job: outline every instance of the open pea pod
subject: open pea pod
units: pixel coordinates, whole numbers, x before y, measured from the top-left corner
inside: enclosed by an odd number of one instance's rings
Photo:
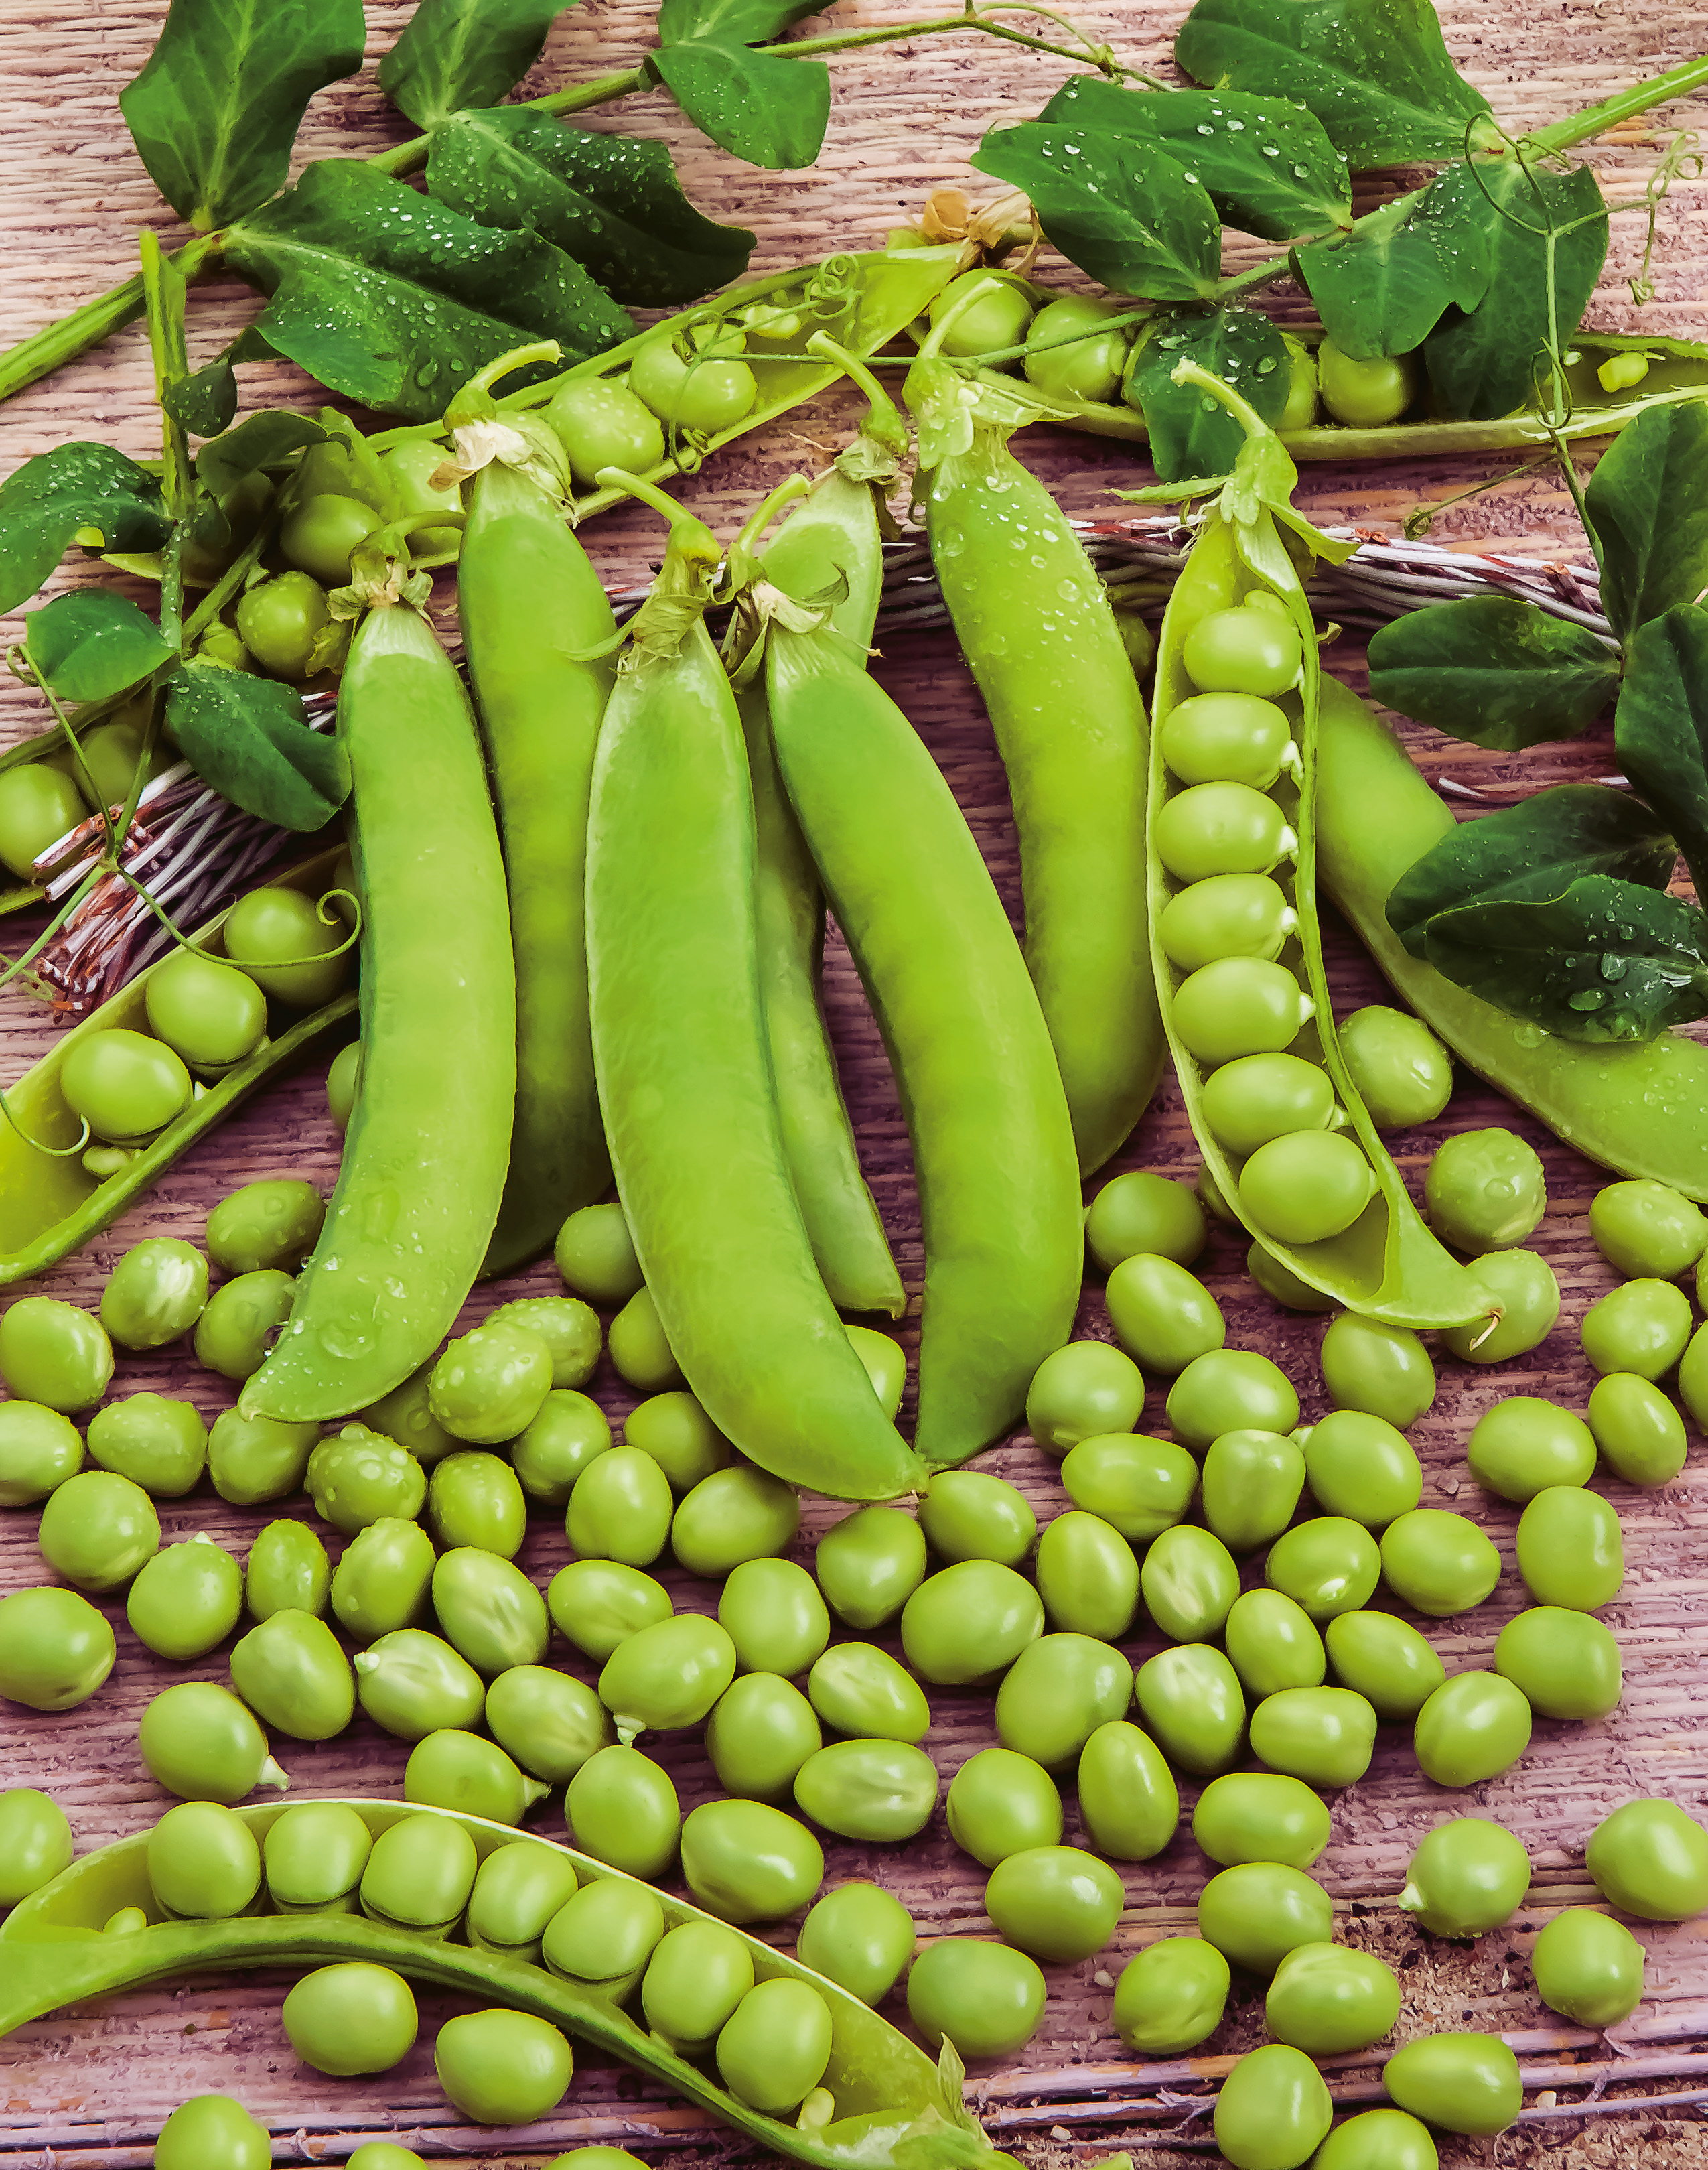
[[[112,1221],[171,1163],[272,1077],[287,1069],[315,1040],[356,1010],[354,988],[299,1019],[211,1083],[123,1168],[103,1179],[86,1168],[79,1154],[63,1152],[77,1140],[82,1125],[65,1098],[60,1076],[69,1052],[93,1033],[119,1028],[147,1033],[146,988],[164,958],[142,972],[67,1034],[5,1093],[13,1121],[0,1121],[0,1286],[32,1277],[74,1251]],[[318,898],[330,886],[339,852],[329,849],[268,881]],[[195,933],[194,945],[220,956],[223,912]],[[60,1151],[41,1152],[32,1140]]]
[[[0,1927],[0,2035],[60,2007],[189,1972],[366,1961],[547,2019],[654,2076],[777,2153],[824,2170],[977,2170],[1000,2159],[960,2099],[958,2064],[947,2058],[943,2069],[852,1995],[759,1940],[746,1938],[756,1981],[785,1976],[809,1983],[825,2002],[832,2019],[832,2050],[822,2084],[835,2097],[835,2116],[826,2125],[803,2130],[750,2109],[695,2065],[671,2052],[626,2009],[639,1982],[641,1969],[597,1984],[570,1980],[523,1960],[346,1912],[248,1914],[217,1921],[166,1920],[148,1879],[146,1833],[121,1841],[77,1862],[13,1910]],[[515,1829],[466,1815],[399,1802],[349,1800],[375,1837],[406,1817],[443,1816],[467,1831],[481,1859],[519,1838]],[[599,1879],[634,1880],[589,1857],[558,1846],[583,1885]],[[281,1802],[238,1808],[259,1841],[290,1805]],[[669,1927],[713,1918],[663,1892],[655,1892]],[[148,1924],[127,1934],[103,1935],[104,1924],[124,1908],[140,1908]]]
[[[1189,361],[1176,375],[1227,404],[1248,433],[1234,475],[1140,493],[1145,497],[1212,497],[1165,613],[1157,657],[1146,831],[1153,965],[1182,1097],[1209,1174],[1265,1250],[1310,1286],[1361,1314],[1416,1328],[1465,1323],[1488,1312],[1488,1292],[1442,1246],[1422,1220],[1352,1080],[1338,1045],[1323,960],[1316,898],[1316,788],[1322,679],[1314,625],[1294,558],[1348,555],[1352,546],[1321,534],[1290,507],[1296,472],[1278,441],[1244,400]],[[1207,1068],[1183,1039],[1176,1002],[1188,975],[1170,958],[1163,913],[1188,885],[1170,875],[1158,848],[1165,811],[1182,788],[1163,757],[1172,712],[1201,690],[1185,667],[1185,645],[1201,619],[1244,605],[1255,594],[1283,608],[1298,633],[1302,657],[1294,685],[1274,698],[1289,724],[1295,756],[1268,789],[1294,838],[1290,884],[1284,854],[1274,871],[1295,921],[1275,962],[1290,970],[1303,988],[1300,1012],[1309,1018],[1287,1051],[1322,1065],[1335,1090],[1336,1122],[1353,1136],[1374,1172],[1374,1193],[1345,1232],[1321,1240],[1294,1243],[1264,1231],[1240,1195],[1243,1162],[1225,1148],[1207,1116],[1204,1098]]]

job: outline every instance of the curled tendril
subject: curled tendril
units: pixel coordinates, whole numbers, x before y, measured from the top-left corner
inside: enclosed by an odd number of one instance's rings
[[[9,1099],[5,1092],[0,1090],[0,1114],[19,1138],[35,1151],[51,1157],[68,1158],[81,1155],[89,1144],[93,1134],[87,1119],[80,1117],[81,1134],[74,1143],[67,1146],[54,1147],[31,1136],[25,1130],[10,1106]]]
[[[293,959],[246,959],[228,955],[211,961],[227,963],[238,970],[274,970],[316,965],[346,954],[360,939],[365,917],[360,899],[349,889],[336,887],[325,891],[316,902],[317,913],[324,925],[332,926],[343,914],[327,911],[328,902],[337,898],[346,898],[355,911],[355,923],[346,938],[334,948]],[[200,955],[208,954],[204,947],[183,933],[142,882],[122,867],[114,870],[140,898],[177,947]]]

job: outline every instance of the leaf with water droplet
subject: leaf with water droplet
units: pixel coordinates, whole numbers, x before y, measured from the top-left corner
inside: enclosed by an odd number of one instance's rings
[[[380,61],[377,74],[381,89],[419,129],[430,130],[458,110],[489,106],[514,89],[539,58],[551,24],[571,0],[419,0],[401,35]]]
[[[1426,606],[1379,628],[1369,644],[1373,698],[1407,717],[1482,746],[1507,751],[1576,737],[1601,714],[1620,686],[1619,657],[1590,630],[1550,616],[1533,603],[1507,595],[1491,595]]]
[[[1708,612],[1695,605],[1682,605],[1642,625],[1629,645],[1625,677],[1615,714],[1615,747],[1626,773],[1677,838],[1700,894],[1708,894]]]
[[[1239,422],[1211,396],[1172,382],[1172,371],[1182,357],[1188,358],[1225,381],[1236,382],[1263,420],[1273,425],[1285,404],[1290,374],[1283,337],[1266,315],[1247,309],[1224,308],[1205,315],[1183,313],[1172,319],[1169,331],[1152,338],[1138,357],[1132,387],[1144,413],[1156,471],[1166,483],[1196,474],[1215,475],[1232,470],[1245,438]]]
[[[1407,197],[1371,213],[1347,237],[1300,247],[1294,253],[1295,270],[1312,296],[1330,337],[1355,360],[1408,353],[1422,344],[1450,306],[1467,312],[1478,307],[1488,287],[1492,231],[1497,217],[1474,176],[1462,165],[1449,169],[1418,197]]]

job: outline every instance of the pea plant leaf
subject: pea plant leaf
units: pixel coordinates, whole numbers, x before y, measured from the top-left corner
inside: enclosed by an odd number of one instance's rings
[[[977,169],[1009,182],[1028,195],[1050,243],[1100,284],[1112,291],[1165,301],[1209,299],[1220,275],[1220,226],[1209,192],[1170,158],[1158,158],[1150,141],[1102,130],[1026,123],[987,134],[971,162]]]
[[[330,732],[315,732],[305,722],[301,695],[275,681],[213,665],[190,664],[173,676],[168,688],[167,714],[178,743],[200,776],[232,803],[251,815],[297,833],[312,833],[330,820],[350,794],[350,773],[347,751]]]
[[[321,424],[288,410],[273,409],[255,414],[202,445],[196,454],[196,476],[215,498],[222,498],[248,474],[282,462],[292,452],[324,438],[328,432]]]
[[[1495,139],[1487,101],[1460,77],[1448,55],[1433,0],[1198,0],[1177,37],[1174,56],[1188,76],[1219,91],[1236,90],[1299,101],[1321,120],[1331,141],[1358,170],[1412,162],[1445,162],[1463,156],[1469,126],[1474,145]]]
[[[167,384],[161,393],[161,404],[174,421],[192,435],[210,437],[222,433],[230,426],[237,411],[238,386],[230,361],[222,356],[196,371]]]
[[[632,323],[574,260],[531,232],[494,232],[357,161],[327,161],[308,167],[294,189],[231,229],[225,251],[234,269],[271,297],[257,327],[271,345],[334,391],[416,422],[436,419],[454,392],[486,363],[525,343],[557,339],[568,364],[603,351],[632,333]]]
[[[693,40],[661,46],[648,56],[648,70],[669,91],[684,113],[713,143],[748,163],[768,170],[797,170],[814,164],[822,147],[830,108],[830,72],[821,60],[792,61],[745,45],[696,36]]]
[[[1683,604],[1641,626],[1629,644],[1627,670],[1615,715],[1615,747],[1625,772],[1673,830],[1700,894],[1708,895],[1708,609]]]
[[[147,679],[177,652],[136,603],[107,588],[85,587],[59,596],[26,617],[24,647],[38,673],[62,700],[82,703],[104,699]]]
[[[366,32],[361,0],[172,0],[165,25],[142,72],[120,94],[120,106],[146,168],[175,211],[199,231],[211,230],[245,214],[272,195],[287,179],[291,151],[309,99],[327,84],[356,72],[362,62]]]
[[[1599,278],[1608,243],[1607,216],[1599,183],[1588,167],[1557,175],[1513,160],[1478,163],[1474,174],[1491,200],[1487,291],[1495,305],[1467,312],[1450,308],[1424,344],[1424,355],[1437,404],[1445,415],[1473,420],[1503,418],[1524,404],[1532,393],[1537,366],[1555,332],[1562,345],[1576,329]]]
[[[552,24],[574,0],[419,0],[398,40],[380,61],[376,78],[387,98],[424,131],[461,109],[491,105],[515,88],[538,59]]]
[[[1152,462],[1161,481],[1230,473],[1234,468],[1246,440],[1244,430],[1226,407],[1192,385],[1176,385],[1172,372],[1182,360],[1191,360],[1234,388],[1271,426],[1278,421],[1288,398],[1291,364],[1283,337],[1268,318],[1257,311],[1227,307],[1209,313],[1178,312],[1161,319],[1139,355],[1133,378],[1149,434]]]
[[[1482,302],[1489,284],[1492,216],[1483,195],[1465,164],[1449,168],[1422,194],[1380,208],[1363,220],[1345,240],[1326,240],[1296,248],[1294,270],[1311,294],[1327,334],[1344,352],[1358,360],[1408,353],[1420,345],[1450,306],[1469,313]]]
[[[488,227],[531,229],[576,259],[610,296],[628,305],[654,307],[683,304],[738,278],[747,266],[755,236],[706,218],[686,200],[665,145],[570,128],[523,105],[454,114],[433,132],[426,172],[429,193],[449,207]]]
[[[1534,604],[1501,594],[1428,605],[1382,627],[1371,637],[1369,649],[1371,695],[1384,705],[1458,739],[1494,749],[1512,750],[1577,736],[1602,713],[1619,687],[1620,664],[1616,653],[1589,630],[1551,617]]]
[[[0,612],[9,612],[28,599],[48,579],[74,539],[85,536],[93,546],[111,552],[148,553],[164,546],[172,528],[159,480],[115,448],[104,444],[75,441],[27,460],[0,485]]]
[[[1708,585],[1708,411],[1694,403],[1647,409],[1613,440],[1589,479],[1585,498],[1600,567],[1602,604],[1616,633],[1627,641],[1646,623],[1696,599]]]
[[[1559,896],[1580,878],[1595,875],[1650,890],[1664,890],[1676,863],[1677,846],[1653,813],[1625,793],[1598,784],[1551,788],[1515,805],[1461,824],[1417,861],[1395,885],[1385,907],[1389,924],[1414,956],[1425,957],[1428,926],[1439,916],[1478,905],[1535,902]]]
[[[1050,100],[1038,118],[1043,124],[1092,128],[1149,139],[1205,188],[1222,219],[1240,230],[1278,242],[1350,227],[1353,218],[1346,159],[1334,149],[1317,119],[1288,101],[1235,93],[1175,91],[1161,94],[1130,90],[1092,74],[1073,78]]]
[[[662,45],[704,40],[724,45],[769,42],[803,18],[820,11],[825,0],[663,0],[658,13],[658,33]]]

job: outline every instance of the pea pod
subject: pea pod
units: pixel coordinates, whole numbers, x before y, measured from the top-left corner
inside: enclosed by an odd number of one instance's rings
[[[1168,604],[1159,649],[1147,826],[1152,922],[1205,870],[1170,847],[1185,793],[1170,777],[1161,751],[1172,713],[1197,693],[1215,691],[1206,661],[1195,676],[1188,664],[1209,653],[1210,620],[1256,622],[1272,629],[1274,655],[1287,659],[1273,686],[1295,742],[1297,783],[1284,766],[1267,796],[1242,785],[1200,784],[1196,792],[1246,793],[1245,800],[1217,802],[1273,822],[1274,841],[1262,845],[1264,872],[1288,851],[1294,860],[1287,906],[1295,917],[1300,966],[1225,956],[1186,975],[1156,938],[1152,957],[1183,1098],[1211,1178],[1270,1256],[1303,1280],[1364,1316],[1401,1325],[1445,1326],[1485,1313],[1486,1293],[1428,1232],[1355,1088],[1338,1047],[1325,971],[1315,900],[1316,734],[1322,682],[1310,609],[1282,535],[1322,556],[1349,550],[1307,526],[1288,501],[1297,476],[1281,446],[1245,402],[1191,362],[1177,371],[1229,405],[1248,432],[1236,465],[1199,531]],[[1326,1067],[1347,1120],[1343,1130],[1292,1132],[1240,1158],[1225,1146],[1206,1113],[1204,1088],[1209,1066],[1245,1053],[1288,1049]],[[1348,1184],[1342,1215],[1322,1211],[1323,1182],[1288,1162],[1284,1188],[1312,1211],[1297,1221],[1278,1212],[1271,1183],[1257,1180],[1265,1158],[1311,1142],[1332,1151]],[[1259,1021],[1266,1037],[1255,1048],[1244,1036],[1261,997],[1276,1010]],[[1254,596],[1272,607],[1239,607]]]
[[[472,712],[452,665],[424,618],[401,604],[372,608],[356,632],[339,692],[338,731],[352,763],[353,854],[365,910],[361,929],[362,1071],[338,1180],[318,1245],[304,1269],[290,1323],[239,1399],[243,1414],[298,1420],[350,1415],[401,1385],[446,1334],[478,1272],[496,1218],[508,1156],[515,1096],[515,986],[501,861]]]

